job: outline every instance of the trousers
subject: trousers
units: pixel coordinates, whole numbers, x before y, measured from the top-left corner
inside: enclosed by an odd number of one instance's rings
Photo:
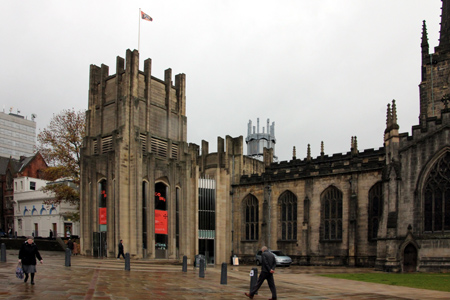
[[[273,273],[267,272],[261,272],[259,276],[256,284],[250,292],[250,296],[253,296],[259,289],[265,280],[267,280],[267,282],[271,291],[272,295],[272,299],[277,299],[276,289],[274,281]]]

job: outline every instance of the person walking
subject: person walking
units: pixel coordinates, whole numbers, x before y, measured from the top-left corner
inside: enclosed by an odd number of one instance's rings
[[[28,237],[27,241],[24,244],[23,243],[19,252],[19,262],[22,263],[22,267],[25,275],[24,282],[28,282],[28,274],[31,274],[31,284],[33,285],[35,284],[34,279],[36,271],[37,273],[36,266],[36,257],[43,265],[43,260],[34,241],[33,237]]]
[[[256,284],[251,290],[250,293],[244,293],[248,298],[253,299],[254,295],[259,289],[264,281],[266,279],[272,294],[272,298],[268,300],[273,300],[277,299],[276,288],[273,275],[275,272],[276,264],[276,260],[274,255],[270,252],[269,252],[267,247],[263,246],[261,249],[262,253],[261,258],[262,258],[261,271]]]
[[[73,254],[74,248],[74,244],[72,240],[71,239],[70,237],[67,244],[67,246],[70,250],[71,251],[71,255]]]
[[[124,249],[123,242],[121,239],[118,245],[118,248],[119,252],[117,258],[118,259],[120,259],[120,255],[122,255],[125,260]]]

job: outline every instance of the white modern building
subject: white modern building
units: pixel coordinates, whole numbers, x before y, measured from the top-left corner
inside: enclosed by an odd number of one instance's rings
[[[18,114],[0,112],[0,156],[11,157],[18,159],[22,156],[31,156],[34,154],[36,146],[36,123],[34,120],[34,114],[31,121],[25,118],[25,117]]]
[[[49,182],[44,180],[30,177],[20,177],[14,179],[14,219],[16,231],[18,236],[50,237],[50,228],[53,232],[53,237],[69,237],[73,235],[79,235],[79,222],[74,222],[71,218],[71,213],[77,212],[77,206],[66,203],[62,203],[56,206],[43,204],[45,201],[52,199],[52,195],[41,190]],[[66,181],[68,185],[71,182]]]

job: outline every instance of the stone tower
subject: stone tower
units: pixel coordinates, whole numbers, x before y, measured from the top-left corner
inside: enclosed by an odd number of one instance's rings
[[[135,258],[147,257],[152,258],[174,258],[187,252],[179,247],[186,247],[186,242],[182,240],[180,232],[189,232],[190,226],[189,222],[179,226],[186,216],[179,213],[179,206],[188,205],[181,200],[188,197],[187,154],[187,120],[185,110],[185,74],[177,74],[173,85],[171,69],[166,69],[163,81],[151,75],[151,59],[144,60],[144,71],[139,70],[139,51],[126,50],[126,59],[117,56],[116,73],[110,76],[108,65],[90,66],[89,105],[86,115],[86,134],[82,150],[81,183],[81,219],[82,253],[97,256],[115,256],[118,241],[123,240],[125,251]]]
[[[441,26],[439,44],[435,49],[435,53],[429,53],[429,48],[426,24],[423,20],[422,40],[421,44],[422,52],[422,78],[419,86],[420,92],[420,124],[423,125],[428,117],[440,117],[441,111],[445,106],[446,99],[449,97],[450,91],[449,87],[450,83],[450,1],[446,0],[442,0],[442,5]]]

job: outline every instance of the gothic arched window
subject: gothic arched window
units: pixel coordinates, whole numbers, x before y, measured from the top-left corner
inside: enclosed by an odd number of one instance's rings
[[[286,191],[281,195],[279,199],[280,211],[281,233],[281,240],[297,240],[297,198],[291,191]]]
[[[382,215],[383,207],[382,183],[378,181],[369,191],[369,196],[368,219],[368,239],[373,240],[377,238],[379,223]]]
[[[245,213],[245,240],[258,240],[259,236],[259,208],[258,201],[256,197],[252,195],[248,195],[243,201]]]
[[[450,152],[448,152],[438,160],[432,168],[425,183],[424,190],[424,230],[428,232],[441,232],[450,230]]]
[[[148,216],[148,212],[147,207],[149,198],[148,197],[148,187],[149,185],[147,181],[142,181],[142,228],[143,248],[147,249],[148,228],[147,224]]]
[[[338,241],[342,240],[342,192],[335,187],[329,187],[323,194],[321,199],[322,207],[322,239],[326,241]]]

